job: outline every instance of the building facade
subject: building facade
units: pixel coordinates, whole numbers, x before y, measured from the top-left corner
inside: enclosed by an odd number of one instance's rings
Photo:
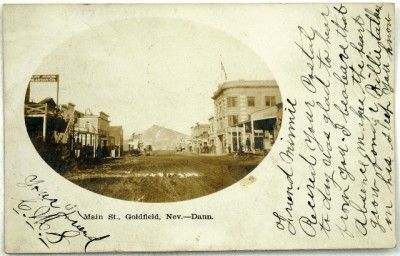
[[[215,143],[216,135],[216,125],[214,116],[212,116],[208,119],[209,123],[209,141],[210,153],[215,154],[216,154],[216,141]]]
[[[114,157],[120,157],[123,151],[123,142],[124,144],[123,137],[123,130],[122,126],[110,126],[109,129],[109,143],[111,150],[111,156]]]
[[[109,116],[105,113],[101,112],[97,115],[92,114],[88,108],[84,113],[77,110],[75,104],[71,103],[63,104],[58,104],[58,89],[57,89],[55,101],[52,97],[46,97],[47,91],[37,90],[32,96],[31,85],[32,82],[56,82],[58,88],[59,74],[55,75],[33,75],[28,86],[25,96],[25,103],[24,108],[25,122],[28,133],[32,141],[36,147],[43,151],[43,143],[47,147],[61,149],[62,153],[61,159],[67,159],[72,155],[77,158],[81,156],[87,158],[99,156],[106,157],[110,156],[109,152],[114,149],[120,149],[122,152],[123,138],[122,126],[110,126]],[[42,97],[44,97],[44,100],[36,101]],[[42,152],[41,155],[47,154],[47,152]]]
[[[110,124],[109,126],[110,121],[108,120],[109,116],[103,112],[99,112],[99,115],[92,114],[90,110],[86,110],[84,114],[80,117],[79,117],[75,126],[76,138],[76,142],[80,143],[83,147],[84,145],[92,147],[105,147],[109,146],[109,130]]]
[[[228,81],[219,85],[212,97],[214,101],[214,117],[212,121],[214,127],[213,140],[215,144],[217,154],[236,152],[241,150],[245,151],[268,150],[268,139],[274,140],[270,135],[278,126],[279,113],[278,109],[279,103],[281,106],[281,98],[278,85],[274,80],[240,80],[236,81]]]
[[[210,137],[209,133],[210,125],[208,124],[203,124],[197,123],[191,127],[191,134],[189,150],[192,152],[199,153],[209,153],[209,141]]]

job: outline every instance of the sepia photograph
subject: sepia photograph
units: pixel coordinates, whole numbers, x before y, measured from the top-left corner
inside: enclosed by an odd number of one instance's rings
[[[37,152],[52,169],[70,181],[90,191],[114,198],[144,202],[169,202],[187,200],[211,194],[238,182],[250,173],[268,154],[278,136],[282,118],[282,102],[278,85],[265,63],[249,48],[225,33],[196,23],[175,19],[163,19],[150,18],[113,22],[78,34],[54,50],[42,63],[30,80],[26,92],[24,109],[26,129]]]
[[[395,5],[390,3],[224,4],[11,4],[3,6],[2,22],[4,90],[4,250],[8,253],[75,253],[261,251],[291,250],[372,249],[372,253],[385,254],[395,253],[397,238],[396,211],[397,207],[395,121]]]

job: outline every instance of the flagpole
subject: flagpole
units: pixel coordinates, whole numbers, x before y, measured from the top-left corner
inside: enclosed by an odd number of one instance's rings
[[[222,59],[221,61],[221,70],[223,71],[224,75],[225,81],[227,81],[227,74],[224,66],[222,62]]]
[[[58,107],[59,95],[59,75],[56,76],[57,86],[57,95],[56,104]]]

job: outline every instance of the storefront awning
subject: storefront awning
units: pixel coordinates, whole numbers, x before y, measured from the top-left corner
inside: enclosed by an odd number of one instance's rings
[[[278,110],[279,109],[275,106],[271,107],[269,107],[255,112],[251,114],[251,118],[253,121],[264,120],[269,119],[276,118]]]

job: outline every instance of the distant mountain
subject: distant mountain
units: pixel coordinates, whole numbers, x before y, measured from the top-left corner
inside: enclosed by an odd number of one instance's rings
[[[153,150],[164,150],[175,149],[175,147],[179,141],[189,138],[189,136],[171,129],[156,125],[154,125],[142,132],[142,140],[145,145],[152,145]]]

